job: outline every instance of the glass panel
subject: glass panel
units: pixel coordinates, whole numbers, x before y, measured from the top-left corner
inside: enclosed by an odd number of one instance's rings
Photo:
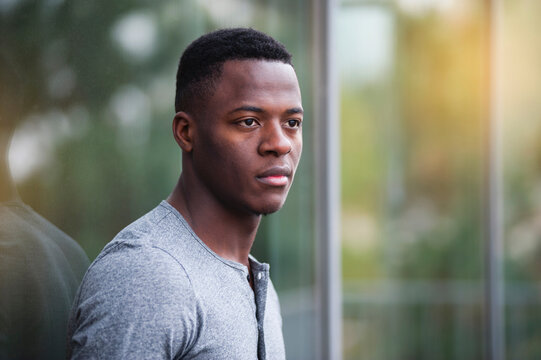
[[[483,30],[484,12],[481,1],[359,1],[345,2],[340,9],[338,38],[341,71],[343,259],[344,359],[482,359],[484,338],[482,322],[483,302],[482,189],[482,156],[484,46]]]
[[[304,127],[304,154],[295,183],[283,211],[263,220],[253,252],[259,259],[270,263],[273,280],[281,298],[286,348],[289,357],[297,359],[314,359],[316,350],[314,345],[315,329],[313,211],[313,172],[311,111],[312,105],[311,10],[309,0],[242,1],[162,1],[153,3],[141,1],[34,1],[13,0],[0,2],[1,30],[1,54],[13,64],[15,76],[2,78],[2,91],[13,89],[9,98],[2,92],[3,104],[20,101],[11,119],[16,125],[9,156],[13,177],[22,200],[77,241],[92,260],[119,230],[155,206],[168,195],[176,182],[180,169],[180,152],[171,134],[176,66],[182,50],[199,35],[219,27],[251,26],[268,33],[284,43],[293,54],[296,70],[301,84],[306,121]],[[2,127],[3,136],[9,132]]]
[[[499,105],[503,122],[504,181],[505,237],[505,255],[506,335],[507,360],[537,359],[541,358],[541,296],[539,285],[541,278],[539,268],[541,252],[541,171],[540,162],[541,148],[539,139],[541,135],[541,103],[539,95],[541,91],[541,44],[539,40],[539,20],[541,16],[541,6],[540,2],[522,1],[501,1],[503,11],[499,31],[501,65],[499,75],[501,79],[501,97]]]

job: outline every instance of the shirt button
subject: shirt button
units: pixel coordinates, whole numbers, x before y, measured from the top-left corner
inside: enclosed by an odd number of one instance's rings
[[[258,273],[258,280],[261,280],[263,276],[263,273],[259,272],[261,273]]]

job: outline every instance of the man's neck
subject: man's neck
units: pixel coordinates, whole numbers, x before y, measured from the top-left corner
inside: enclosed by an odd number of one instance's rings
[[[205,188],[196,182],[191,182],[188,177],[182,175],[167,201],[180,212],[195,233],[209,248],[222,257],[248,266],[248,257],[261,219],[261,215],[237,212],[227,208],[219,201]]]

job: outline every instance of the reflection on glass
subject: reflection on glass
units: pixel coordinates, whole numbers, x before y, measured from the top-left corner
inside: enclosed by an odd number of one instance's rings
[[[2,49],[0,56],[0,67],[2,71],[0,110],[0,359],[61,359],[65,357],[66,328],[71,305],[80,282],[89,264],[87,256],[75,241],[20,200],[12,180],[8,160],[8,153],[11,136],[21,118],[26,112],[25,107],[29,90],[22,80],[22,70],[17,64],[17,52],[5,53],[8,49]]]

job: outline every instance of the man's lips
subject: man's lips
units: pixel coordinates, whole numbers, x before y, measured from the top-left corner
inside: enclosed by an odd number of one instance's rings
[[[286,176],[267,176],[265,177],[256,177],[256,179],[263,183],[264,183],[271,186],[283,186],[287,185],[288,181],[288,177]]]
[[[287,185],[292,172],[288,166],[277,166],[269,169],[256,176],[257,180],[267,185],[281,187]]]

